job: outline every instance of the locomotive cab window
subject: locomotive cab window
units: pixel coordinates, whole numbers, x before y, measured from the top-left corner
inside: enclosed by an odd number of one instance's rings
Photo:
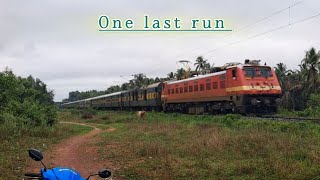
[[[269,67],[261,67],[260,69],[260,73],[262,77],[271,77],[272,75],[271,68]]]
[[[245,75],[245,76],[250,77],[255,77],[256,73],[255,72],[255,68],[253,67],[244,67]]]
[[[250,77],[271,77],[272,75],[271,68],[269,67],[244,67],[245,75],[245,76]]]

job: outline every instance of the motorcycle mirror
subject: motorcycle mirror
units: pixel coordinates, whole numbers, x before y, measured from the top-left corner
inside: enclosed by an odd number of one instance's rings
[[[33,160],[37,161],[41,161],[43,159],[43,155],[39,150],[31,148],[31,149],[28,150],[29,155]]]
[[[108,169],[104,169],[100,171],[99,170],[98,174],[93,174],[89,175],[87,179],[85,180],[89,180],[90,178],[90,177],[94,176],[99,175],[100,178],[109,178],[111,175],[111,171],[107,170]]]
[[[99,175],[100,178],[109,178],[111,175],[111,171],[110,171],[106,169],[99,171],[98,175]]]

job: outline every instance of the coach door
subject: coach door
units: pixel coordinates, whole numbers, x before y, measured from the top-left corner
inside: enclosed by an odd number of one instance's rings
[[[237,68],[231,68],[227,73],[226,88],[230,89],[229,90],[233,87],[236,87],[238,83],[237,82],[239,79],[238,75]]]

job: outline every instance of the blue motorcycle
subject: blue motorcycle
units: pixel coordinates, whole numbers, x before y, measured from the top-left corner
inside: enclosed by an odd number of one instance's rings
[[[109,178],[111,175],[111,171],[110,171],[106,169],[100,171],[96,174],[92,174],[85,179],[76,171],[70,168],[60,167],[56,167],[48,170],[42,160],[43,159],[43,155],[39,150],[33,149],[29,149],[28,151],[29,155],[33,160],[41,162],[44,168],[40,169],[40,173],[25,173],[26,179],[31,179],[50,180],[88,180],[92,176],[100,176],[100,178]]]

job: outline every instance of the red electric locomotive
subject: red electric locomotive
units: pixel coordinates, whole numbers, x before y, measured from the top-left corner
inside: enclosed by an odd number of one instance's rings
[[[254,61],[246,60],[245,64],[235,63],[223,67],[221,71],[213,73],[182,80],[163,83],[162,94],[161,98],[163,111],[179,111],[192,114],[213,113],[241,113],[248,114],[252,113],[257,114],[261,113],[265,114],[270,113],[275,113],[280,102],[281,90],[276,74],[269,66],[259,64],[259,61]]]

